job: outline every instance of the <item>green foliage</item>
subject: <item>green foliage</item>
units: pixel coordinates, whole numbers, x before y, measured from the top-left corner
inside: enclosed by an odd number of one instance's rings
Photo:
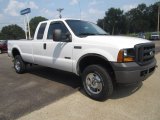
[[[105,25],[107,26],[105,30],[109,30],[110,34],[118,34],[122,32],[124,30],[120,28],[125,27],[122,25],[126,23],[123,22],[125,22],[125,18],[123,14],[123,11],[119,9],[111,8],[106,12],[106,18],[105,16],[104,20],[106,24]]]
[[[25,37],[25,33],[23,29],[17,25],[16,24],[14,25],[9,25],[2,28],[0,35],[0,39],[8,40],[17,39],[15,40],[20,39],[24,39]]]
[[[149,39],[147,40],[151,39],[151,32],[146,32],[145,35],[146,39]]]
[[[39,16],[37,17],[35,17],[30,20],[30,24],[31,36],[34,37],[34,34],[37,27],[39,23],[39,22],[47,20],[46,18]]]
[[[98,25],[106,31],[110,33],[111,34],[127,34],[131,33],[146,32],[156,31],[157,29],[157,16],[158,6],[158,2],[154,4],[147,7],[146,4],[140,4],[135,8],[134,8],[129,11],[125,13],[122,10],[114,8],[111,8],[107,11],[106,12],[105,17],[102,19],[98,19],[97,24]]]
[[[129,25],[129,32],[142,32],[147,31],[149,30],[150,22],[149,24],[149,19],[146,18],[148,18],[147,14],[148,14],[147,8],[145,4],[141,4],[139,5],[137,6],[139,7],[130,10],[130,11],[126,13],[126,17]]]

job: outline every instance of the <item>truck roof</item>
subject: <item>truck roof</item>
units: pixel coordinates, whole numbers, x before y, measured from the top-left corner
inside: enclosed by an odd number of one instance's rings
[[[73,20],[81,20],[79,19],[67,18],[63,18],[59,19],[53,19],[40,22],[41,23],[47,22],[58,21]]]

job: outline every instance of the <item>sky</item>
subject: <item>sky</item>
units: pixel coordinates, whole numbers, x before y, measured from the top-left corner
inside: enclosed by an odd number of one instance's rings
[[[57,10],[57,8],[65,8],[62,12],[62,17],[72,18],[81,19],[93,22],[97,23],[96,22],[97,20],[104,17],[105,15],[105,11],[112,7],[121,9],[125,12],[133,8],[137,7],[138,4],[145,3],[147,6],[159,1],[160,0],[0,0],[0,31],[3,26],[5,26],[11,24],[17,24],[23,28],[24,24],[24,16],[20,15],[20,11],[23,9],[27,8],[31,8],[31,12],[29,15],[29,19],[30,19],[36,16],[42,16],[47,18],[48,19],[54,19],[59,17]]]

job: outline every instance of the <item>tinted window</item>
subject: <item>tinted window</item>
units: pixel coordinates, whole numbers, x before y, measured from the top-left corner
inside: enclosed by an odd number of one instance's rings
[[[40,27],[39,28],[37,36],[37,39],[43,39],[44,31],[45,31],[46,23],[42,23]]]
[[[7,45],[7,41],[5,40],[1,41],[0,40],[0,45]]]
[[[60,29],[62,33],[61,39],[66,39],[66,34],[69,33],[69,32],[65,25],[63,24],[65,23],[59,22],[53,22],[52,24],[51,22],[48,32],[47,39],[53,39],[53,31],[57,30],[55,29]]]
[[[78,20],[66,20],[67,23],[70,27],[74,33],[75,35],[80,36],[97,35],[107,35],[107,33],[95,24],[94,24],[90,22]]]

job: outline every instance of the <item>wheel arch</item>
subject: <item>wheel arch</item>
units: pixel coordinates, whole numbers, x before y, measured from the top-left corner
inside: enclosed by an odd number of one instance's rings
[[[111,77],[115,79],[115,76],[114,71],[111,64],[107,58],[99,54],[93,53],[88,53],[90,54],[86,54],[81,57],[80,58],[77,63],[76,70],[77,68],[77,72],[80,76],[81,75],[83,71],[87,66],[95,64],[99,64],[106,68],[106,69],[109,73],[111,76]]]
[[[17,48],[15,46],[12,50],[12,55],[14,59],[16,55],[20,55],[21,57],[20,50]]]

